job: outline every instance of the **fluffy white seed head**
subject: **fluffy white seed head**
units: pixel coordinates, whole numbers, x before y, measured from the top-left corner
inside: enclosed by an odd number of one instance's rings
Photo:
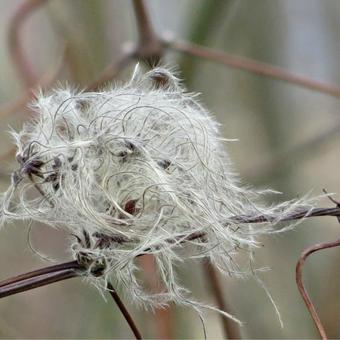
[[[108,277],[123,286],[136,301],[153,305],[163,305],[171,301],[198,307],[187,298],[187,292],[177,283],[175,265],[188,258],[209,257],[222,272],[232,275],[243,275],[246,271],[238,254],[245,253],[245,263],[249,263],[252,251],[257,245],[257,235],[285,230],[291,226],[277,225],[291,211],[306,207],[306,202],[294,201],[271,207],[260,204],[262,193],[241,187],[234,173],[216,122],[207,110],[198,103],[196,95],[186,93],[175,76],[165,68],[157,68],[143,75],[136,73],[131,81],[124,86],[110,88],[100,92],[82,92],[68,88],[58,89],[47,95],[40,94],[32,107],[38,114],[19,132],[13,134],[18,150],[16,155],[21,168],[13,174],[12,184],[3,197],[1,217],[3,222],[15,219],[39,221],[67,231],[74,242],[71,247],[74,257],[88,269],[88,276],[100,287]],[[148,293],[140,286],[137,273],[136,257],[146,253],[153,253],[165,291],[157,294]],[[248,216],[266,215],[273,218],[276,226],[265,224],[253,226],[235,219],[237,215]]]

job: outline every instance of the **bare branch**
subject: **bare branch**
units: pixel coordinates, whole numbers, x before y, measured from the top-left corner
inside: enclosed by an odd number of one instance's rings
[[[340,97],[340,89],[338,86],[321,82],[302,76],[291,73],[281,68],[268,64],[260,62],[247,58],[230,54],[195,44],[181,41],[164,41],[167,47],[173,50],[190,55],[216,62],[230,67],[244,70],[255,74],[272,78],[292,84],[318,92],[323,93],[338,98]]]
[[[75,261],[65,263],[48,267],[34,271],[23,274],[0,282],[0,298],[1,298],[15,294],[29,290],[43,286],[56,282],[81,275],[81,271],[83,268]]]
[[[303,266],[308,256],[315,252],[325,249],[336,247],[340,246],[340,239],[330,242],[319,243],[309,247],[305,249],[302,253],[298,262],[296,266],[296,282],[299,290],[310,314],[319,333],[322,339],[327,339],[327,336],[321,321],[313,304],[303,284],[302,271]]]
[[[133,319],[122,301],[119,296],[117,292],[114,288],[110,282],[108,282],[107,285],[107,289],[115,302],[117,305],[122,314],[129,325],[131,330],[135,336],[136,339],[142,339],[142,336],[135,323]]]
[[[54,64],[52,68],[46,71],[36,83],[29,88],[23,93],[14,101],[3,105],[0,108],[0,117],[1,117],[13,114],[23,109],[28,111],[27,104],[34,98],[34,94],[40,89],[48,88],[54,83],[59,76],[63,66],[63,62],[68,48],[67,44],[63,44],[62,50],[58,59]]]
[[[28,17],[33,14],[36,9],[45,3],[46,0],[27,0],[22,3],[18,8],[10,21],[10,24],[8,34],[8,39],[10,54],[13,61],[15,65],[17,71],[25,86],[30,87],[36,83],[36,76],[33,71],[32,66],[27,59],[23,50],[20,38],[20,32],[22,29],[23,25]]]
[[[102,86],[103,86],[117,76],[119,72],[120,72],[128,65],[135,55],[135,51],[131,51],[124,54],[116,61],[109,65],[95,81],[86,87],[86,91],[92,91],[96,90]]]
[[[25,291],[39,287],[70,278],[82,275],[84,268],[74,260],[63,264],[52,266],[24,274],[0,282],[0,298],[4,297]],[[283,221],[288,221],[311,217],[322,216],[340,216],[340,207],[338,206],[335,208],[319,208],[293,213],[286,217]],[[256,223],[273,222],[274,218],[263,215],[253,216],[239,215],[232,218],[236,223]],[[340,245],[340,240],[335,242],[317,245],[304,252],[300,260],[299,270],[297,266],[297,278],[299,273],[301,274],[301,267],[306,257],[311,253],[318,250]],[[169,239],[168,242],[175,244],[193,240],[204,237],[206,233],[202,232],[197,233],[193,233],[188,236],[175,239]],[[150,249],[145,249],[138,257],[150,252]]]
[[[156,65],[159,61],[163,52],[163,47],[161,42],[154,29],[145,4],[144,0],[133,0],[133,4],[136,18],[137,22],[137,27],[139,35],[139,39],[137,47],[137,54],[140,59],[143,59],[148,62],[150,66]]]
[[[340,207],[336,207],[334,208],[316,208],[308,210],[307,209],[302,211],[297,212],[293,212],[288,216],[281,220],[281,222],[292,221],[306,218],[326,216],[330,216],[339,217],[340,215]],[[275,218],[269,216],[261,215],[255,216],[239,215],[231,217],[231,220],[235,222],[235,224],[240,223],[254,223],[252,224],[260,223],[275,222]],[[175,243],[179,242],[182,243],[186,241],[190,241],[201,238],[205,236],[205,232],[195,232],[185,237],[178,237],[176,240],[172,239],[167,240],[170,243]]]
[[[217,272],[213,264],[208,260],[203,263],[203,267],[205,274],[207,283],[209,284],[211,290],[215,297],[216,302],[219,309],[227,313],[230,313],[230,309],[223,294],[223,290],[220,283]],[[238,324],[234,321],[221,314],[220,316],[223,327],[225,338],[230,339],[241,339],[240,329]]]

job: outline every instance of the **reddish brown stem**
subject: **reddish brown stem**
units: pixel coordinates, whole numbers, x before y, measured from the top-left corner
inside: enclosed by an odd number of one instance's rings
[[[10,115],[15,113],[21,110],[28,110],[27,105],[34,97],[37,92],[37,90],[42,89],[49,88],[56,80],[60,74],[63,64],[64,59],[67,52],[68,47],[65,43],[58,61],[54,63],[53,68],[47,70],[45,74],[43,74],[41,78],[37,80],[37,81],[33,86],[29,88],[23,93],[14,101],[3,105],[0,108],[0,117]]]
[[[139,58],[146,61],[152,66],[156,65],[159,61],[161,57],[163,50],[163,46],[154,29],[145,4],[144,0],[133,0],[133,4],[137,23],[137,28],[139,35],[139,39],[137,49],[137,53]]]
[[[302,211],[292,213],[279,221],[283,222],[292,221],[301,219],[306,218],[326,216],[333,216],[338,218],[340,215],[340,207],[336,207],[334,208],[316,208],[308,210],[307,209]],[[231,220],[235,222],[235,224],[240,223],[254,223],[252,224],[260,223],[275,222],[275,218],[273,217],[263,215],[253,216],[241,215],[231,217]],[[186,236],[182,236],[178,237],[174,240],[175,239],[169,239],[168,242],[170,243],[174,243],[178,242],[182,243],[186,241],[192,241],[201,238],[205,236],[205,232],[194,232]]]
[[[155,257],[151,254],[149,254],[140,257],[138,263],[142,270],[143,274],[143,281],[145,280],[148,291],[152,294],[156,294],[166,290],[157,270],[157,266]],[[161,339],[169,339],[173,338],[172,309],[171,304],[165,308],[159,307],[155,307],[153,317],[154,321],[153,323],[156,329],[155,330],[156,338]]]
[[[323,340],[327,339],[327,336],[321,321],[314,306],[312,301],[307,292],[303,284],[302,271],[303,266],[308,256],[315,252],[325,249],[336,247],[340,246],[340,239],[330,242],[319,243],[314,245],[307,248],[301,253],[300,258],[296,266],[296,280],[297,286],[311,316],[318,331],[320,336]]]
[[[123,316],[127,322],[136,339],[142,339],[142,336],[135,323],[132,317],[128,311],[124,304],[120,298],[117,292],[114,288],[111,283],[107,283],[107,289],[109,290],[110,294],[117,305]]]
[[[37,8],[41,6],[46,0],[28,0],[23,2],[18,8],[15,13],[10,22],[8,34],[9,49],[12,59],[19,74],[26,87],[30,87],[36,83],[36,76],[33,71],[32,66],[27,59],[23,50],[22,43],[20,38],[20,34],[22,30],[23,25],[29,16],[33,14]]]
[[[208,260],[203,263],[206,280],[209,285],[212,292],[215,298],[219,309],[225,312],[230,313],[230,309],[225,299],[223,291],[218,276],[218,274],[213,264]],[[221,320],[223,327],[224,334],[227,339],[241,339],[240,329],[237,323],[223,315],[220,315]]]
[[[340,97],[340,88],[335,85],[325,83],[302,76],[291,73],[279,67],[257,61],[252,59],[234,55],[195,44],[181,41],[174,41],[165,43],[170,49],[190,55],[205,59],[231,67],[244,70],[253,73],[263,76],[269,77],[302,87],[338,98]]]
[[[6,286],[7,285],[11,285],[20,281],[39,276],[64,270],[71,269],[75,270],[79,270],[82,268],[78,265],[77,261],[72,261],[64,263],[47,267],[33,271],[13,277],[9,279],[4,280],[0,282],[0,287]]]
[[[29,290],[50,284],[56,282],[74,277],[81,275],[82,268],[77,262],[74,261],[65,263],[44,268],[13,277],[0,282],[0,298],[6,297],[12,295]]]
[[[103,86],[117,76],[119,72],[127,66],[133,58],[135,54],[135,51],[131,51],[122,55],[118,60],[108,66],[96,80],[85,88],[88,91],[94,91]]]

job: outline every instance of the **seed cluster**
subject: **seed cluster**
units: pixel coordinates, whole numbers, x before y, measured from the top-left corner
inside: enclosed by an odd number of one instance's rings
[[[88,269],[88,277],[99,287],[105,287],[105,282],[109,277],[125,288],[134,301],[150,305],[164,305],[172,301],[200,309],[202,305],[190,299],[185,289],[178,284],[175,265],[188,258],[209,258],[223,273],[238,276],[247,272],[238,254],[245,254],[245,263],[249,265],[252,251],[258,244],[257,235],[285,230],[291,225],[278,225],[291,210],[306,209],[305,200],[288,202],[269,207],[259,202],[264,193],[244,188],[238,182],[218,131],[218,125],[206,109],[200,105],[195,94],[186,93],[175,76],[166,68],[156,68],[142,76],[137,70],[129,83],[97,92],[82,92],[67,88],[55,90],[49,95],[40,94],[32,107],[38,115],[19,132],[13,134],[18,149],[17,154],[19,169],[13,174],[11,186],[2,198],[1,222],[17,219],[39,221],[54,227],[67,230],[73,242],[71,249],[75,258]],[[165,291],[155,294],[145,291],[137,278],[138,267],[135,258],[149,252],[154,256]],[[253,226],[234,218],[239,215],[253,216],[266,215],[275,220],[275,226],[267,224]],[[194,232],[201,237],[190,237]]]

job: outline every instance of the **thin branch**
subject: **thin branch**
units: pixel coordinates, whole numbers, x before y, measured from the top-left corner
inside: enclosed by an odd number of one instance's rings
[[[56,272],[67,269],[80,270],[81,268],[77,262],[78,261],[72,261],[68,262],[47,267],[33,271],[13,277],[9,279],[4,280],[0,282],[0,287],[13,284],[19,282],[23,280],[29,279],[43,275]]]
[[[117,292],[114,288],[110,282],[108,282],[107,285],[107,289],[124,317],[128,324],[136,339],[142,339],[142,336],[135,323],[132,317],[128,311],[124,304],[120,298]]]
[[[230,309],[225,299],[223,291],[218,276],[218,274],[213,264],[208,260],[203,262],[203,267],[205,274],[207,283],[208,283],[213,294],[214,295],[219,309],[225,312],[230,313]],[[221,320],[223,327],[225,338],[230,339],[241,339],[241,336],[239,326],[236,322],[227,317],[223,315],[220,315]]]
[[[160,278],[159,273],[154,255],[150,254],[143,255],[139,259],[138,266],[140,266],[143,273],[142,281],[145,281],[145,286],[151,294],[157,294],[163,291],[166,291],[166,288]],[[155,327],[155,337],[158,339],[173,339],[172,315],[173,309],[171,305],[168,305],[166,308],[162,307],[154,307],[153,323]]]
[[[142,61],[146,61],[151,66],[157,65],[164,51],[164,45],[156,34],[152,26],[145,4],[143,0],[133,0],[133,4],[136,18],[139,36],[137,45],[130,48],[122,53],[118,60],[109,65],[95,81],[86,87],[87,92],[96,90],[110,81],[131,62],[132,59],[136,58]]]
[[[296,282],[299,290],[310,314],[319,333],[321,338],[324,340],[327,339],[327,336],[321,321],[313,304],[303,284],[302,271],[303,266],[308,256],[315,252],[325,249],[336,247],[340,246],[340,239],[330,242],[319,243],[314,245],[307,248],[301,253],[300,258],[296,266]]]
[[[14,277],[0,282],[0,298],[15,294],[63,280],[81,275],[84,269],[76,261],[72,261],[62,264],[48,267]],[[287,221],[320,216],[340,216],[340,207],[338,206],[334,208],[315,208],[310,210],[306,210],[292,213],[282,221]],[[276,219],[264,215],[254,216],[239,215],[232,218],[236,223],[257,223],[272,222]],[[169,243],[182,243],[186,241],[191,241],[205,236],[205,232],[195,232],[190,235],[168,240]],[[333,242],[333,243],[318,245],[307,252],[302,258],[302,263],[309,254],[317,250],[339,245],[340,241],[337,241],[338,243]],[[150,252],[150,249],[145,249],[143,253],[139,254],[138,257]]]
[[[8,37],[9,49],[11,57],[15,65],[17,71],[25,86],[30,87],[36,83],[36,76],[33,71],[32,66],[27,59],[23,50],[22,43],[20,37],[20,33],[22,30],[23,25],[29,16],[33,14],[37,8],[44,4],[46,0],[27,0],[22,3],[18,8],[15,13],[10,22],[8,33]]]
[[[257,61],[252,59],[234,55],[231,54],[195,44],[181,41],[164,41],[164,44],[170,49],[193,56],[205,59],[231,67],[244,70],[255,74],[272,78],[325,94],[329,95],[333,97],[340,98],[340,89],[338,86],[322,82],[291,73],[279,67]]]
[[[134,57],[135,55],[135,51],[133,50],[122,54],[122,56],[116,61],[109,65],[95,81],[86,87],[86,91],[93,91],[103,86],[117,76],[119,72],[127,66]]]
[[[43,268],[13,277],[0,282],[0,298],[9,296],[53,283],[82,275],[84,268],[75,261],[68,262]],[[107,288],[120,310],[135,335],[136,339],[142,339],[141,335],[136,326],[132,318],[112,285],[108,282]]]
[[[279,221],[284,222],[297,220],[306,218],[326,216],[340,217],[340,207],[336,206],[338,207],[332,208],[318,208],[308,209],[297,212],[293,212],[284,218]],[[275,218],[270,216],[260,215],[256,216],[238,215],[230,218],[235,224],[240,223],[244,223],[248,224],[253,223],[253,224],[260,223],[275,222]],[[192,241],[196,239],[203,238],[206,234],[203,232],[194,232],[186,236],[180,236],[175,239],[177,240],[171,239],[168,240],[169,243],[182,243],[186,241]]]
[[[75,277],[80,276],[83,269],[77,262],[73,261],[62,264],[48,267],[38,270],[20,275],[0,282],[0,298],[5,297],[36,288],[60,281]]]
[[[152,25],[144,0],[133,0],[133,5],[135,13],[137,24],[137,28],[139,36],[137,48],[137,53],[139,58],[144,60],[148,62],[151,67],[158,64],[163,52],[163,46]]]
[[[49,69],[38,79],[34,85],[29,88],[23,93],[14,101],[3,105],[0,108],[0,117],[1,117],[13,114],[21,110],[28,110],[27,105],[34,97],[34,94],[40,89],[49,88],[56,80],[58,78],[63,67],[63,62],[65,57],[67,53],[68,48],[67,44],[63,44],[62,50],[59,57],[55,63],[53,64],[53,68]]]

